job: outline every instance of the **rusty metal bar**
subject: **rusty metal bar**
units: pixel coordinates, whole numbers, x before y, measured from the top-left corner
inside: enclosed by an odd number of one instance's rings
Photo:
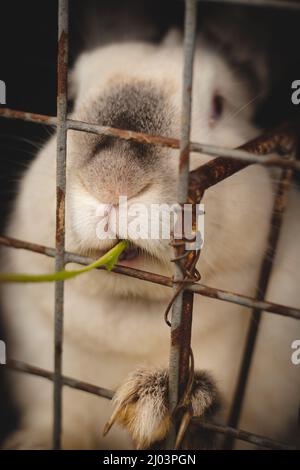
[[[73,378],[62,376],[61,379],[62,385],[66,386],[89,393],[96,395],[103,398],[112,399],[114,392],[111,390],[91,384]],[[6,366],[10,369],[18,371],[45,378],[51,381],[55,380],[54,379],[54,373],[50,371],[37,367],[33,366],[22,361],[16,360],[8,360]]]
[[[265,253],[261,266],[256,295],[257,300],[264,300],[267,292],[277,248],[283,220],[284,213],[287,205],[289,188],[293,177],[293,172],[290,170],[283,170],[281,176],[276,193],[267,243],[267,247]],[[263,311],[256,308],[252,312],[244,350],[241,363],[238,380],[236,386],[230,414],[228,422],[229,426],[236,427],[239,421],[247,386],[249,373],[251,366]],[[227,437],[224,443],[224,448],[231,448],[233,444],[233,439]]]
[[[281,0],[197,0],[206,3],[219,3],[230,4],[250,6],[257,7],[268,7],[276,9],[291,10],[300,10],[300,5],[296,2],[285,0],[287,1]]]
[[[300,320],[300,309],[293,308],[278,304],[259,300],[240,294],[210,287],[197,282],[186,285],[185,290],[207,297],[240,305],[249,308],[256,308],[266,312],[294,318]],[[173,287],[173,279],[162,275],[120,265],[115,265],[112,271],[116,273],[124,275],[145,281],[168,287]],[[0,245],[19,249],[23,249],[45,255],[51,257],[55,257],[56,249],[7,237],[0,236]],[[95,259],[69,252],[65,252],[65,263],[76,263],[84,265],[91,264]],[[102,266],[96,269],[106,269]]]
[[[57,149],[56,172],[56,246],[55,267],[56,271],[61,271],[64,267],[65,263],[64,259],[65,251],[65,202],[66,180],[67,124],[66,126],[67,112],[67,80],[68,58],[68,10],[69,4],[68,0],[59,0],[58,5],[58,53],[57,76]],[[53,417],[53,449],[60,449],[61,445],[62,419],[62,367],[63,333],[64,293],[64,281],[57,281],[55,284],[55,309],[54,320],[55,324],[54,341],[54,385],[53,396],[54,400]]]
[[[260,301],[250,297],[236,293],[231,292],[206,286],[199,283],[195,283],[187,287],[186,290],[190,290],[198,294],[208,297],[237,304],[245,307],[252,308],[256,308],[264,311],[270,313],[274,313],[299,320],[299,314],[300,310],[291,307],[287,307],[283,305],[264,301]]]
[[[294,449],[291,446],[265,437],[256,435],[245,431],[236,429],[229,427],[203,421],[197,418],[193,418],[193,422],[198,426],[204,429],[227,435],[233,435],[237,439],[252,443],[270,449]],[[62,376],[62,381],[63,385],[74,389],[83,391],[109,400],[113,398],[115,391],[101,387],[69,377]],[[54,376],[53,372],[37,367],[33,366],[22,361],[11,359],[7,361],[6,367],[17,372],[25,373],[44,378],[51,381],[53,380]]]
[[[291,123],[277,128],[261,136],[261,152],[253,153],[247,149],[247,143],[237,149],[233,149],[194,142],[190,142],[190,151],[211,156],[241,160],[246,163],[256,163],[267,166],[287,168],[291,168],[300,172],[300,162],[288,160],[284,158],[272,156],[264,157],[264,156],[276,151],[276,145],[264,146],[264,138],[267,144],[274,140],[279,133],[282,137],[284,132],[289,133],[296,132],[295,124]],[[120,129],[69,119],[67,121],[67,129],[93,133],[99,135],[104,135],[116,137],[125,140],[176,149],[180,149],[180,143],[179,139],[168,137],[158,136]],[[57,123],[56,117],[20,111],[12,110],[8,108],[0,108],[0,117],[14,119],[24,120],[30,122],[52,126],[56,127]]]
[[[192,421],[196,423],[200,427],[206,430],[211,431],[229,436],[239,440],[245,441],[255,445],[261,447],[274,450],[296,450],[296,447],[262,436],[258,435],[242,430],[236,429],[232,427],[219,425],[217,424],[202,421],[197,418],[193,418]]]
[[[205,190],[211,187],[226,178],[250,165],[248,158],[241,158],[237,160],[222,156],[219,156],[190,172],[189,179],[189,183],[190,197],[197,198],[197,202],[200,202],[201,196]],[[299,131],[298,124],[295,123],[294,126],[283,125],[277,128],[276,132],[270,131],[263,136],[259,136],[244,144],[234,151],[241,152],[251,152],[251,155],[256,155],[256,159],[261,159],[263,155],[269,154],[273,152],[279,152],[282,156],[281,161],[286,163],[282,167],[288,168],[290,162],[294,162],[296,160],[284,157],[289,155],[296,149],[297,133]],[[274,157],[270,157],[267,159],[270,163]],[[255,160],[251,158],[253,164]],[[285,166],[287,162],[288,166]]]
[[[11,108],[0,108],[0,117],[11,119],[23,120],[23,121],[35,123],[40,124],[51,125],[56,126],[57,124],[57,119],[55,116],[51,116],[40,114],[23,111],[10,109]]]
[[[300,164],[286,159],[272,156],[263,160],[262,155],[267,155],[277,151],[282,142],[286,140],[286,135],[290,140],[294,137],[297,131],[297,127],[296,123],[290,123],[279,126],[275,129],[264,134],[239,147],[238,149],[231,149],[195,142],[188,142],[189,150],[192,152],[214,156],[241,160],[248,164],[253,163],[257,163],[269,166],[289,167],[300,170]],[[93,124],[86,123],[81,121],[72,120],[68,120],[68,128],[74,130],[88,132],[101,135],[113,136],[125,140],[130,140],[146,144],[155,145],[176,149],[180,148],[180,140],[171,137],[157,136]],[[255,143],[256,152],[252,151],[252,142]]]
[[[172,309],[171,330],[171,342],[169,364],[169,409],[173,419],[171,428],[166,445],[168,449],[174,449],[175,445],[177,429],[174,413],[188,380],[193,303],[193,292],[183,291],[175,298]],[[192,103],[193,66],[196,36],[197,6],[196,0],[185,0],[184,48],[184,57],[181,124],[180,156],[179,163],[178,203],[182,205],[188,200],[190,139]],[[182,281],[185,277],[181,262],[177,261],[175,264],[175,270],[174,279],[176,292],[178,286],[178,282]],[[182,255],[182,246],[175,249],[175,258]]]

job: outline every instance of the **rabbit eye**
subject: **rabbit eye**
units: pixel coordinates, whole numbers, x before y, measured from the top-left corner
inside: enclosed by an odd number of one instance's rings
[[[215,94],[213,98],[211,114],[210,120],[210,124],[211,126],[215,125],[218,120],[222,117],[224,108],[224,99],[221,95],[217,94]]]

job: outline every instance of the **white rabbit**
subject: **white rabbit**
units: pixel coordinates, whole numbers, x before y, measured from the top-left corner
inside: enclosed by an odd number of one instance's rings
[[[163,320],[164,311],[172,293],[171,289],[113,273],[94,271],[65,283],[65,300],[63,374],[115,390],[124,382],[117,395],[118,420],[127,426],[129,433],[116,424],[105,438],[102,431],[113,410],[111,403],[104,399],[65,387],[63,391],[63,448],[131,448],[133,444],[141,449],[163,439],[168,429],[166,390],[170,332]],[[73,119],[156,134],[180,137],[182,46],[175,34],[159,45],[136,42],[109,45],[81,54],[72,73],[72,88],[76,95]],[[116,242],[99,240],[96,234],[99,204],[117,204],[119,195],[126,195],[131,203],[174,203],[177,195],[178,151],[143,145],[77,131],[69,131],[67,150],[66,250],[96,258]],[[254,297],[261,262],[265,251],[274,195],[274,189],[270,170],[254,164],[208,190],[205,195],[205,240],[198,267],[204,284]],[[300,323],[293,319],[266,313],[263,317],[240,426],[246,430],[282,440],[290,438],[296,427],[300,381],[299,366],[291,364],[292,342],[300,337]],[[195,415],[202,416],[214,407],[220,390],[223,397],[223,420],[227,415],[237,377],[250,316],[249,309],[233,304],[195,295],[192,342],[196,370],[208,370],[197,373],[192,397]],[[199,38],[195,55],[192,123],[192,140],[234,148],[260,133],[251,122],[256,105],[249,83],[239,77],[222,56]],[[50,284],[5,284],[2,289],[5,319],[9,333],[8,356],[53,371],[54,286]],[[56,136],[53,136],[36,157],[21,180],[19,192],[6,235],[53,247],[55,236],[55,176]],[[44,379],[11,371],[12,388],[21,409],[22,417],[19,429],[8,438],[5,448],[50,448],[52,427],[52,384]],[[300,307],[300,252],[298,244],[300,238],[299,195],[293,187],[267,300],[295,307]],[[172,250],[167,240],[135,240],[135,250],[129,249],[121,264],[172,276]],[[1,255],[5,271],[36,273],[54,272],[53,259],[22,250],[4,249]],[[205,155],[191,154],[191,170],[209,160]]]

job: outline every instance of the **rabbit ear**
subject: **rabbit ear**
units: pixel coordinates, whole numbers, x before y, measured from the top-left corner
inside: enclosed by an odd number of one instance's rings
[[[212,8],[204,24],[204,34],[209,42],[210,42],[221,51],[235,71],[248,81],[253,90],[263,98],[268,90],[270,78],[268,71],[268,47],[269,39],[264,19],[261,15],[259,16],[256,11],[239,7],[225,5],[218,8]],[[253,34],[253,25],[255,25],[255,34]]]

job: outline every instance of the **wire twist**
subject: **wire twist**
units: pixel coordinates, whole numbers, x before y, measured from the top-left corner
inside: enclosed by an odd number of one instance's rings
[[[188,284],[192,284],[199,281],[202,278],[196,266],[200,255],[200,250],[190,251],[185,249],[183,254],[182,254],[175,257],[170,261],[179,264],[183,274],[183,280],[178,281],[173,278],[173,283],[178,285],[176,290],[168,304],[164,314],[164,319],[167,325],[171,328],[171,323],[168,317],[175,300],[181,292],[185,289]],[[188,380],[181,398],[173,413],[174,417],[178,412],[180,410],[184,410],[180,423],[175,443],[175,449],[178,449],[184,438],[186,431],[193,416],[193,411],[191,401],[191,397],[194,380],[194,356],[191,346],[190,348],[190,359]],[[173,239],[169,244],[174,248],[179,248],[185,246],[188,242],[193,243],[196,239],[196,235],[191,239],[187,239],[184,237],[180,240]]]

